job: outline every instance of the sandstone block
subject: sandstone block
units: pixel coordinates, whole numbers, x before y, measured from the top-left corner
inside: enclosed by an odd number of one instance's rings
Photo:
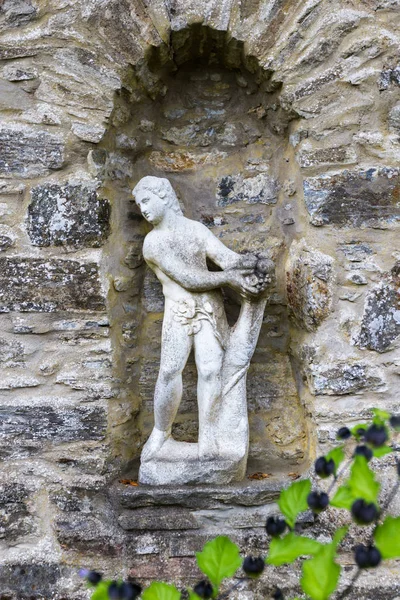
[[[37,246],[64,245],[71,245],[77,247],[99,247],[106,239],[110,229],[110,206],[107,200],[99,198],[92,186],[81,184],[69,184],[64,185],[46,184],[33,188],[31,194],[31,202],[28,209],[28,233],[33,245]]]
[[[22,257],[0,258],[0,312],[17,311],[29,311],[52,312],[59,310],[105,310],[105,300],[100,286],[98,264],[91,262],[85,263],[74,260],[53,259],[47,260]]]

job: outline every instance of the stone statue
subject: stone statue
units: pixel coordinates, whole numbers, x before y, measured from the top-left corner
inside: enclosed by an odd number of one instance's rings
[[[246,399],[246,375],[258,337],[266,301],[266,289],[273,275],[274,264],[270,260],[250,254],[240,255],[230,250],[202,224],[184,217],[174,190],[167,179],[148,176],[140,180],[133,191],[133,196],[145,219],[154,226],[145,239],[143,249],[144,259],[162,284],[165,302],[162,336],[160,369],[154,395],[154,428],[142,451],[139,482],[155,485],[190,483],[225,483],[244,478],[248,449],[248,421]],[[182,372],[193,347],[198,376],[197,395],[199,419],[198,443],[176,442],[171,435],[171,429],[182,398]],[[240,315],[236,324],[231,328],[227,323],[221,290],[221,286],[229,286],[240,295],[242,302]],[[221,270],[209,272],[206,259],[212,260]]]

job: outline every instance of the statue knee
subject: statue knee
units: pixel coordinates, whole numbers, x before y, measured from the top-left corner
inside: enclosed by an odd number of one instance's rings
[[[221,364],[217,361],[211,361],[209,362],[203,362],[197,365],[198,375],[201,380],[207,382],[211,382],[217,379],[221,372]]]
[[[160,383],[164,386],[168,385],[172,382],[179,376],[181,375],[182,371],[183,370],[178,369],[175,367],[161,367],[160,370],[158,380],[159,378],[159,383]]]

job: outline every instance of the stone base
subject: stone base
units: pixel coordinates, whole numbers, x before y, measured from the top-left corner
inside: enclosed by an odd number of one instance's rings
[[[245,475],[247,456],[240,460],[225,458],[199,458],[198,444],[194,443],[178,442],[170,438],[163,446],[159,453],[152,459],[141,463],[139,474],[139,480],[140,484],[155,485],[210,484],[227,484],[234,481],[241,481]]]

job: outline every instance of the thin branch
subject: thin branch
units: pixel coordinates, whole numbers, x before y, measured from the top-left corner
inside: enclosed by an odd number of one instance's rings
[[[229,597],[230,594],[240,586],[240,584],[246,581],[248,581],[249,578],[240,578],[232,587],[221,595],[220,594],[217,598],[217,600],[222,600]]]
[[[357,569],[350,582],[349,583],[339,595],[340,596],[337,596],[336,600],[343,600],[348,594],[352,589],[354,585],[360,576],[361,572],[361,568],[357,568]]]

